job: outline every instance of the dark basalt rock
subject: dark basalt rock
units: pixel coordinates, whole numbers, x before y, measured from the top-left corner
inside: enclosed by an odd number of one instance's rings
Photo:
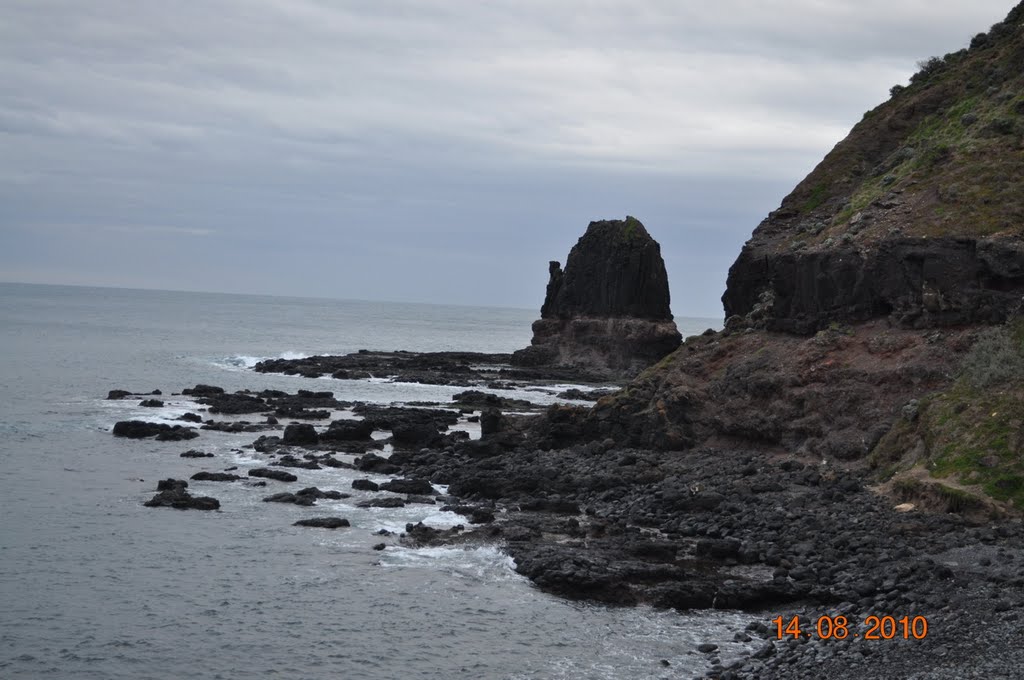
[[[394,426],[392,431],[393,437],[393,442],[396,446],[411,447],[427,447],[436,443],[441,437],[435,426],[428,424],[403,424]]]
[[[475,408],[529,409],[540,408],[538,405],[526,400],[509,398],[490,393],[486,393],[478,390],[468,390],[457,394],[452,397],[453,401],[463,406],[471,406]]]
[[[154,423],[132,420],[130,421],[120,421],[115,424],[112,431],[113,436],[137,439],[153,437],[161,441],[180,441],[194,438],[199,436],[195,430],[177,425],[173,426],[162,423]]]
[[[347,527],[351,526],[348,519],[336,517],[319,517],[300,520],[294,523],[294,526],[300,526],[333,529]]]
[[[327,430],[319,436],[325,441],[365,441],[370,439],[374,429],[373,423],[363,420],[336,420],[331,422]]]
[[[272,435],[262,435],[253,442],[252,446],[255,451],[262,453],[269,453],[277,449],[277,447],[282,445],[282,441],[280,437]]]
[[[318,443],[319,437],[313,425],[293,423],[286,426],[283,436],[283,443],[287,445],[296,445],[300,446],[309,445],[314,445]]]
[[[190,450],[179,454],[182,458],[207,458],[214,457],[214,454],[206,452],[195,450]]]
[[[185,395],[199,397],[210,397],[225,394],[225,390],[220,387],[202,384],[198,384],[193,388],[187,388],[182,390],[182,394]]]
[[[370,491],[374,492],[379,490],[379,485],[371,480],[367,479],[357,479],[352,482],[352,486],[353,490]]]
[[[188,487],[188,482],[184,480],[179,480],[172,478],[167,478],[169,479],[159,480],[157,487],[157,491],[161,491],[185,489]]]
[[[381,474],[396,474],[400,470],[399,466],[378,455],[369,453],[355,459],[355,468],[363,472],[369,472]]]
[[[229,473],[201,471],[192,475],[190,479],[196,481],[207,481],[226,482],[244,479],[240,476]]]
[[[667,275],[659,246],[636,218],[628,217],[624,220],[592,222],[585,234],[571,250],[564,272],[557,262],[550,262],[547,292],[540,319],[534,323],[532,345],[513,354],[512,364],[522,367],[558,366],[569,367],[589,367],[608,377],[632,376],[680,346],[681,337],[672,319]]]
[[[584,234],[570,252],[563,272],[555,261],[549,265],[550,280],[541,314],[541,319],[568,319],[580,317],[612,318],[623,317],[656,321],[672,321],[667,274],[658,243],[652,239],[638,219],[628,217],[624,220],[592,221]]]
[[[735,325],[759,326],[771,330],[810,334],[834,324],[862,322],[875,317],[888,317],[899,326],[915,328],[1000,323],[1020,310],[1024,288],[1024,244],[1018,239],[990,240],[948,237],[944,238],[892,238],[868,248],[848,246],[808,252],[769,252],[755,241],[748,243],[730,269],[724,300],[726,316],[739,318]]]
[[[177,420],[194,423],[202,423],[203,419],[199,414],[191,413],[186,413],[178,417]]]
[[[133,393],[129,391],[118,389],[113,390],[109,390],[107,398],[109,400],[119,400],[132,395]]]
[[[433,488],[429,481],[422,479],[394,479],[379,485],[380,490],[404,494],[429,495],[434,493]]]
[[[281,470],[276,470],[265,468],[257,468],[249,470],[248,475],[252,477],[266,478],[284,482],[293,482],[297,481],[298,477],[291,473]]]
[[[316,496],[307,494],[298,494],[287,492],[282,492],[263,498],[264,502],[290,503],[302,506],[311,506],[315,504]]]
[[[185,480],[167,479],[159,482],[157,488],[158,493],[151,499],[143,504],[147,507],[171,507],[177,509],[215,510],[220,508],[219,500],[209,497],[193,497],[187,490],[188,484]]]
[[[297,468],[313,470],[317,470],[322,468],[317,461],[312,459],[308,460],[300,460],[289,454],[283,456],[277,461],[271,464],[274,466]]]
[[[159,408],[164,406],[164,402],[158,399],[148,399],[140,402],[139,406],[142,407],[155,408]]]
[[[397,508],[406,506],[406,501],[397,497],[386,497],[384,498],[378,498],[357,503],[357,507],[364,508],[376,507],[383,508]]]
[[[268,405],[260,398],[246,394],[236,393],[234,394],[220,394],[201,398],[199,401],[209,406],[209,412],[230,415],[234,415],[263,412],[268,410]]]

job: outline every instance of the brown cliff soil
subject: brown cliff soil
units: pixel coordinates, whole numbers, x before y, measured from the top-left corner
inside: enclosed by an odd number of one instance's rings
[[[829,462],[891,483],[882,488],[898,501],[911,500],[942,510],[991,512],[1024,508],[1022,442],[1024,392],[1019,383],[973,387],[962,375],[964,358],[985,330],[973,327],[921,331],[891,327],[882,319],[850,327],[835,326],[808,337],[750,329],[691,337],[683,345],[620,392],[601,399],[584,418],[581,429],[589,437],[666,450],[684,450],[702,446],[773,451],[813,463]],[[927,469],[923,477],[913,471]]]

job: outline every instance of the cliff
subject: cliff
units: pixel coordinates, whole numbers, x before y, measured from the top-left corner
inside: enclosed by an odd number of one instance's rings
[[[513,354],[512,363],[522,367],[551,366],[584,369],[597,376],[612,378],[635,375],[679,346],[681,337],[672,319],[667,275],[659,244],[653,239],[639,220],[629,216],[625,219],[591,222],[587,230],[570,251],[564,271],[556,260],[549,263],[549,280],[540,319],[534,323],[531,346]]]
[[[1020,5],[988,33],[975,36],[970,48],[926,61],[907,87],[894,86],[891,99],[869,112],[757,228],[732,267],[723,299],[726,314],[738,326],[753,312],[768,329],[810,334],[833,323],[857,322],[887,316],[897,325],[918,328],[1002,322],[1019,309],[1024,291],[1024,195],[1021,191],[1024,174],[1024,10]]]
[[[986,33],[973,38],[970,49],[927,61],[908,87],[894,87],[891,99],[869,112],[755,230],[730,270],[724,296],[725,331],[692,338],[621,391],[600,401],[579,422],[579,431],[600,442],[604,437],[668,451],[712,447],[727,451],[759,449],[871,475],[883,492],[941,509],[992,512],[1024,509],[1024,337],[1019,320],[1024,304],[1024,4]]]

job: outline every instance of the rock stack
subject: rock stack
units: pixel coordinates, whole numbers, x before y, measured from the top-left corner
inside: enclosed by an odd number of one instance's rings
[[[553,366],[581,369],[612,378],[631,377],[679,347],[681,337],[672,318],[667,276],[659,245],[650,235],[639,220],[628,216],[626,220],[593,221],[570,252],[564,270],[556,260],[549,264],[549,281],[540,319],[534,322],[532,345],[513,354],[512,363],[524,367]]]

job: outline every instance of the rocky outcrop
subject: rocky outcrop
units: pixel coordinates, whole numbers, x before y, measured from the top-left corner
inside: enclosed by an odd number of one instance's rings
[[[800,253],[764,253],[759,247],[747,245],[730,270],[727,290],[723,299],[729,326],[760,325],[771,330],[808,334],[837,323],[853,323],[886,316],[898,326],[916,328],[943,327],[977,323],[1000,323],[1024,308],[1024,240],[1017,238],[986,239],[942,237],[886,239],[868,248],[854,246]]]
[[[624,220],[592,222],[569,254],[564,272],[557,261],[549,264],[549,281],[540,319],[534,323],[531,346],[512,354],[512,364],[523,367],[558,366],[592,369],[597,375],[632,376],[677,348],[682,339],[672,319],[667,275],[658,243],[652,239],[638,219],[628,217]]]

